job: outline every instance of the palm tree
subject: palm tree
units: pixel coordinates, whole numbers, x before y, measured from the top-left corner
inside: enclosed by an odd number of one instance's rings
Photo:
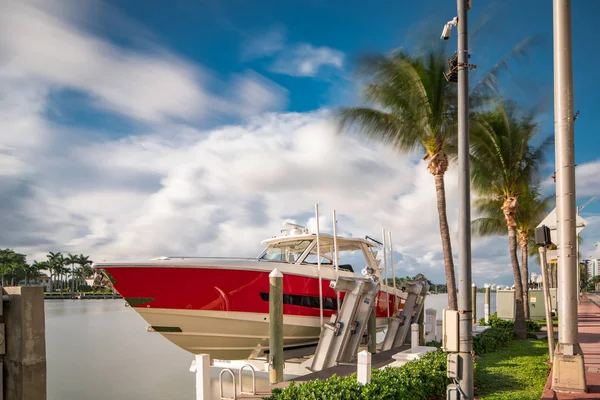
[[[79,259],[77,255],[74,255],[69,253],[65,261],[67,264],[71,265],[72,291],[73,294],[75,291],[75,284],[74,265],[77,264]]]
[[[457,310],[457,297],[453,258],[446,209],[444,175],[448,168],[450,157],[456,152],[456,87],[446,80],[443,74],[448,68],[448,57],[441,47],[426,47],[414,58],[398,50],[391,54],[365,57],[360,61],[361,71],[371,81],[364,86],[364,97],[375,108],[359,107],[342,109],[339,114],[340,132],[351,126],[357,127],[366,137],[388,145],[399,152],[422,151],[430,173],[434,176],[440,232],[444,261],[449,308]],[[498,62],[485,72],[472,88],[469,97],[472,108],[483,106],[499,91],[498,76],[509,68],[509,61],[523,57],[529,48],[537,42],[536,37],[528,37],[513,48]]]
[[[529,302],[529,278],[528,261],[530,242],[534,235],[535,228],[543,219],[548,214],[548,206],[553,196],[542,198],[539,187],[531,183],[519,197],[519,208],[517,218],[517,225],[516,227],[518,240],[521,251],[522,279],[524,302],[524,316],[527,321],[530,317]]]
[[[53,278],[57,276],[60,280],[61,273],[64,263],[64,256],[59,252],[57,253],[51,252],[47,255],[48,261],[48,269],[50,273],[50,292],[52,292],[54,288],[53,284],[54,282]]]
[[[89,259],[91,257],[89,256],[85,256],[81,253],[78,257],[78,259],[77,263],[81,266],[81,270],[82,284],[85,284],[85,278],[90,276],[94,273],[91,267],[93,261]]]
[[[38,278],[40,275],[40,270],[43,266],[38,263],[38,262],[34,260],[33,264],[29,265],[26,266],[24,270],[25,282],[26,287],[28,285],[30,280]]]
[[[450,236],[446,211],[444,175],[448,168],[448,153],[451,149],[456,135],[455,116],[456,112],[455,89],[444,77],[443,73],[447,68],[447,58],[443,51],[432,51],[425,56],[417,58],[398,52],[390,56],[382,55],[364,58],[361,64],[372,79],[364,88],[364,95],[376,108],[357,107],[343,109],[340,113],[340,129],[355,126],[369,138],[385,143],[398,151],[409,152],[419,148],[423,152],[429,172],[434,176],[441,240],[443,249],[449,308],[457,310],[456,286]]]
[[[488,201],[487,206],[495,203],[502,212],[509,239],[509,251],[515,283],[515,333],[518,338],[525,339],[526,335],[522,279],[517,256],[517,215],[520,195],[526,192],[528,185],[538,177],[544,149],[551,142],[548,137],[538,148],[531,144],[539,129],[533,115],[521,115],[514,104],[504,100],[490,111],[484,112],[476,116],[471,126],[471,176],[473,189],[483,197],[482,202]],[[480,212],[486,210],[477,202],[476,207]],[[486,229],[480,228],[479,233],[484,233]],[[486,223],[477,223],[485,227]]]

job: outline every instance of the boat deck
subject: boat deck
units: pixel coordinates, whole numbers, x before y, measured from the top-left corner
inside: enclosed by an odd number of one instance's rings
[[[542,400],[598,399],[600,399],[600,294],[588,294],[582,296],[578,309],[578,337],[583,352],[586,371],[586,380],[588,393],[559,393],[555,392],[551,389],[552,381],[552,372],[549,376],[542,396]]]

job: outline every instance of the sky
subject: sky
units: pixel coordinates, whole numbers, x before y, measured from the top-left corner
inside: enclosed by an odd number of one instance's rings
[[[443,46],[450,54],[456,46],[456,31],[447,42],[439,39],[443,25],[457,14],[455,1],[348,1],[343,3],[322,1],[74,0],[0,0],[0,225],[0,245],[27,254],[29,262],[43,260],[49,251],[90,254],[94,261],[168,255],[217,256],[256,256],[263,250],[260,241],[279,233],[286,219],[314,228],[314,204],[320,204],[322,231],[331,232],[333,208],[338,212],[338,231],[343,235],[380,237],[382,227],[393,233],[396,276],[423,273],[435,283],[445,282],[433,178],[427,171],[421,154],[399,154],[360,137],[337,134],[332,114],[338,107],[363,105],[355,62],[360,55],[403,49],[414,54],[427,45]],[[552,2],[539,0],[474,1],[469,13],[471,62],[477,65],[470,78],[473,83],[521,42],[532,37],[525,56],[516,58],[501,76],[503,95],[526,107],[539,109],[540,139],[553,134]],[[575,124],[578,206],[600,194],[597,97],[600,87],[595,70],[600,61],[595,30],[600,1],[579,0],[572,3],[575,110],[580,112]],[[473,238],[473,281],[480,286],[486,283],[512,284],[506,237]],[[589,223],[583,233],[582,258],[600,257],[600,200],[593,201],[580,213]],[[455,250],[457,246],[457,175],[453,164],[446,176],[448,218]],[[544,191],[553,193],[554,152],[549,150],[544,166]]]

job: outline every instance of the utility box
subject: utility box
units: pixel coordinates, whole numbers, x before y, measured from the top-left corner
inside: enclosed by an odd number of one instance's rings
[[[542,321],[546,319],[545,310],[546,304],[544,293],[542,289],[536,290],[529,289],[529,301],[530,319],[536,321]]]
[[[514,320],[515,314],[515,303],[514,290],[496,290],[496,309],[498,318],[506,320]],[[541,289],[529,289],[529,298],[530,320],[545,320],[545,304],[544,291]],[[550,289],[551,305],[552,310],[556,310],[557,305],[556,298],[556,288]]]
[[[459,352],[459,312],[455,310],[443,309],[443,331],[442,350],[446,352]]]
[[[457,353],[449,353],[447,357],[447,376],[448,378],[459,379],[459,354]]]

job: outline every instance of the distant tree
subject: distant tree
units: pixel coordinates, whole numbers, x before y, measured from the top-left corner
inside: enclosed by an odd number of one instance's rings
[[[71,254],[68,254],[68,255],[65,260],[65,262],[71,266],[71,273],[72,287],[71,289],[74,294],[75,291],[75,274],[74,272],[75,266],[79,261],[79,256]]]

